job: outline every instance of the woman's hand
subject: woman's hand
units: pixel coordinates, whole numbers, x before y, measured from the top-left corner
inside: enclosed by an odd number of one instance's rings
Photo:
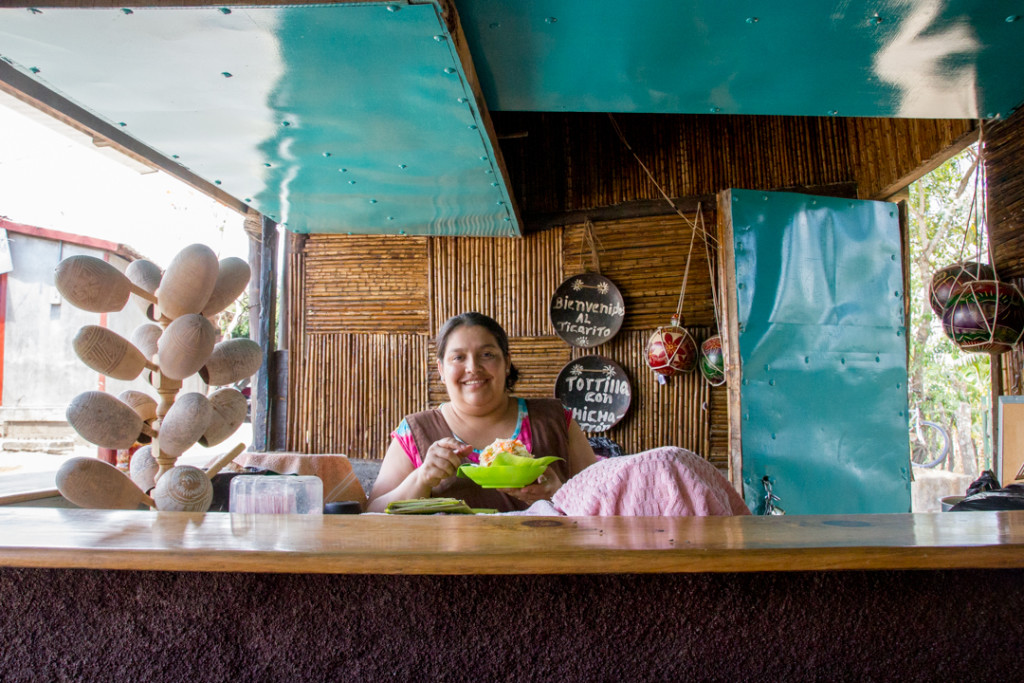
[[[465,455],[472,451],[472,447],[467,444],[461,443],[452,437],[445,437],[431,444],[423,458],[423,464],[415,470],[420,485],[431,489],[439,484],[445,479],[455,475]]]
[[[550,500],[555,493],[560,489],[563,483],[556,472],[550,468],[539,476],[535,482],[522,488],[510,489],[498,489],[501,491],[527,504],[531,505],[539,500]]]

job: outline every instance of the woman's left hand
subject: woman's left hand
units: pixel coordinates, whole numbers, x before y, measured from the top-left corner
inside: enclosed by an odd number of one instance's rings
[[[548,469],[538,477],[535,482],[522,488],[504,489],[499,490],[529,505],[539,500],[550,500],[555,493],[560,489],[563,483],[555,471]]]

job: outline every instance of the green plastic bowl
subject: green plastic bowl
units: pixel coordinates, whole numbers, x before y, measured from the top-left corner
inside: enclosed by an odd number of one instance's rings
[[[547,468],[551,463],[562,458],[549,456],[535,459],[518,458],[519,461],[529,460],[525,463],[509,465],[495,464],[486,467],[472,464],[465,464],[459,467],[457,476],[469,478],[483,488],[489,489],[502,488],[520,488],[533,483]]]

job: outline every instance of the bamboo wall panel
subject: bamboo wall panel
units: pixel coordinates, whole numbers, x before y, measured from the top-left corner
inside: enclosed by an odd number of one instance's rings
[[[302,366],[296,369],[298,383],[291,395],[303,397],[289,410],[296,412],[296,422],[303,427],[289,434],[289,449],[310,453],[344,453],[353,458],[382,458],[389,442],[388,435],[411,410],[409,406],[426,406],[430,367],[426,338],[419,335],[361,334],[310,334],[302,341]]]
[[[422,334],[427,328],[429,310],[428,306],[427,237],[381,236],[311,235],[305,244],[306,268],[304,284],[306,300],[306,329],[311,333],[348,332],[374,333],[383,330]]]
[[[975,129],[970,120],[883,119],[815,117],[616,114],[615,119],[631,147],[671,197],[711,195],[729,187],[767,190],[857,183],[861,198],[887,196],[919,176],[922,167],[932,166]],[[499,136],[508,135],[501,143],[516,197],[525,216],[565,212],[662,197],[616,133],[607,114],[495,112],[493,117]]]
[[[884,199],[935,168],[950,155],[949,149],[956,147],[957,152],[965,139],[973,139],[977,124],[971,120],[850,118],[845,120],[853,177],[858,187],[858,197],[868,199]]]
[[[560,230],[554,230],[532,235],[525,239],[460,238],[432,238],[430,246],[429,270],[431,298],[430,306],[431,314],[430,336],[435,336],[448,317],[467,311],[476,311],[490,316],[500,322],[510,337],[527,337],[553,334],[548,321],[548,302],[562,280],[562,243]]]
[[[598,247],[598,257],[601,274],[613,281],[623,294],[626,312],[622,330],[652,329],[669,324],[678,307],[688,256],[690,261],[682,314],[683,325],[712,326],[715,322],[708,251],[698,228],[694,237],[691,224],[699,225],[697,213],[690,213],[685,220],[676,214],[610,222],[593,223],[592,228]],[[586,230],[583,225],[568,226],[564,233],[565,277],[592,270],[589,243],[585,238]],[[701,208],[704,226],[712,236],[715,231],[715,208]],[[712,250],[710,264],[717,261]]]
[[[1005,122],[985,127],[985,155],[987,167],[988,201],[988,221],[998,274],[1004,278],[1018,278],[1024,276],[1024,174],[1019,171],[1024,155],[1024,113],[1018,112]]]

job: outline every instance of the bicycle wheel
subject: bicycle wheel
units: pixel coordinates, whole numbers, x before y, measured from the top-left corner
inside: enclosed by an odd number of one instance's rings
[[[949,434],[945,428],[935,422],[921,421],[915,433],[911,448],[911,459],[913,467],[934,468],[945,460],[949,452],[951,441]]]

